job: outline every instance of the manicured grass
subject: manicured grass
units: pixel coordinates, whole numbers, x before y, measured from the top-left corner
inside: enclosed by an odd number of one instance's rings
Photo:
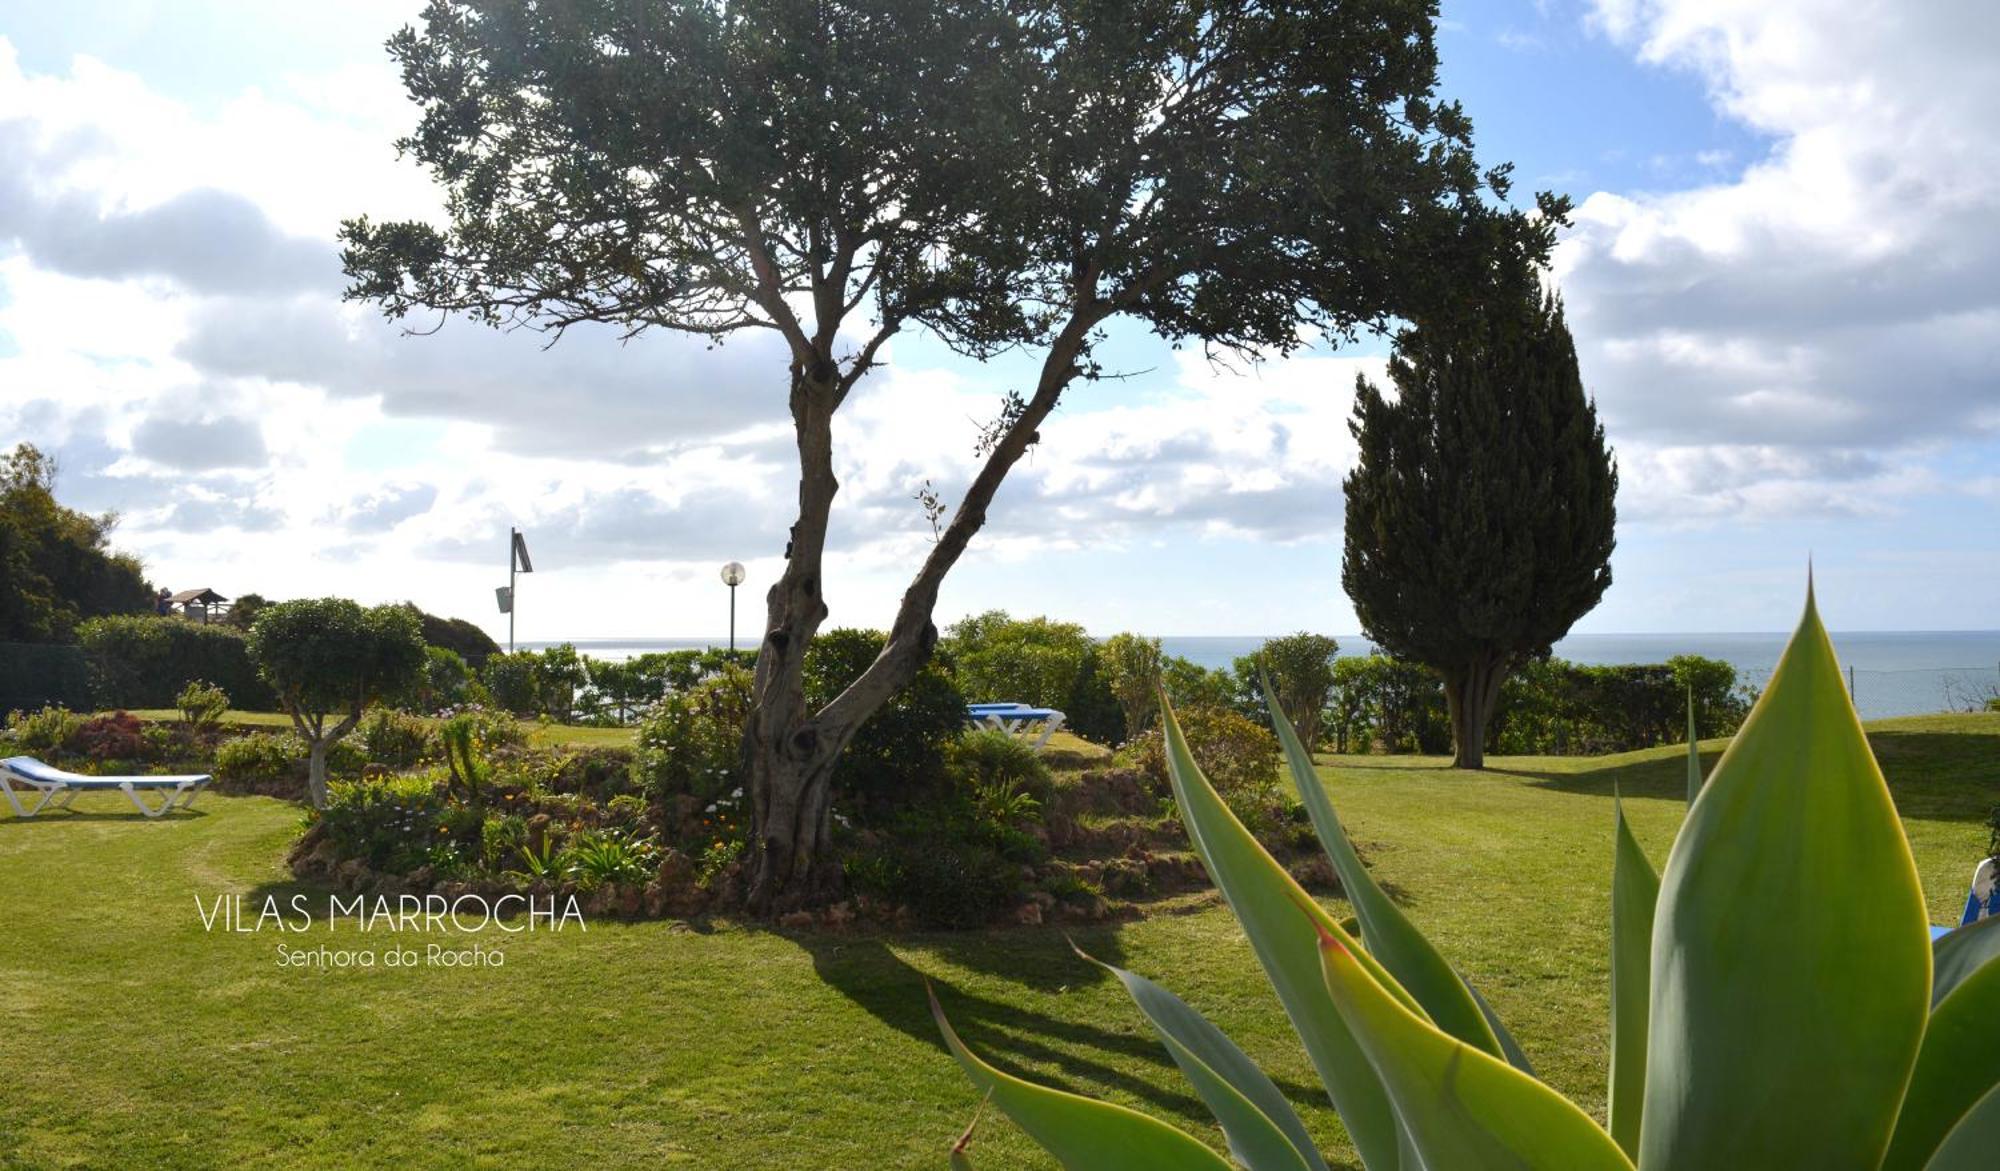
[[[10,892],[0,949],[0,1166],[456,1167],[549,1163],[595,1166],[934,1168],[977,1098],[939,1048],[923,1005],[927,976],[970,1043],[1006,1067],[1171,1118],[1220,1139],[1121,991],[1071,955],[1060,930],[1022,929],[907,938],[791,934],[729,924],[591,924],[588,931],[474,937],[507,956],[501,969],[282,970],[277,946],[464,946],[465,937],[362,935],[349,920],[299,936],[205,934],[194,904],[224,892],[289,891],[281,860],[299,813],[269,798],[213,799],[203,812],[154,824],[118,814],[111,798],[82,798],[83,816],[0,821],[0,888]],[[1547,1081],[1600,1111],[1605,1053],[1606,938],[1612,786],[1620,787],[1641,843],[1661,863],[1682,812],[1683,757],[1669,748],[1600,759],[1497,758],[1488,774],[1455,775],[1436,759],[1329,757],[1335,799],[1377,873],[1511,1023]],[[1160,978],[1237,1038],[1280,1081],[1332,1152],[1351,1159],[1315,1079],[1233,920],[1206,895],[1185,898],[1139,923],[1073,932],[1093,954]],[[1953,920],[2000,791],[2000,715],[1893,719],[1870,729],[1903,811],[1936,922]],[[974,1149],[985,1168],[1052,1167],[1009,1123],[989,1115]]]

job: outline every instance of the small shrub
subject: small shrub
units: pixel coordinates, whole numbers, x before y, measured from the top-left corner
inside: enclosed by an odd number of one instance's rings
[[[488,658],[481,673],[481,680],[497,705],[518,716],[532,716],[540,712],[538,657],[532,652],[493,655]]]
[[[521,722],[504,710],[480,704],[467,704],[441,710],[436,714],[441,722],[462,718],[469,720],[476,738],[487,752],[526,747],[529,732]]]
[[[448,719],[437,731],[444,753],[451,792],[469,805],[478,806],[483,804],[486,787],[491,778],[492,769],[483,756],[483,744],[478,735],[479,724],[475,717],[463,714]]]
[[[176,696],[175,703],[188,730],[197,735],[209,732],[216,728],[229,707],[229,697],[222,688],[196,679],[188,683]]]
[[[94,761],[133,760],[143,759],[145,752],[144,725],[136,716],[122,710],[86,719],[75,731],[72,741],[73,749]]]
[[[8,718],[8,726],[15,745],[22,753],[56,756],[68,750],[84,721],[83,717],[63,707],[47,706],[33,712],[13,711]]]
[[[359,738],[369,761],[397,769],[407,769],[419,763],[424,757],[432,735],[432,729],[428,721],[390,707],[378,706],[369,711],[358,727]]]
[[[213,771],[220,781],[242,784],[267,784],[287,781],[303,774],[306,745],[294,734],[254,733],[223,741],[216,749]]]
[[[651,877],[657,864],[658,849],[650,839],[633,838],[619,831],[591,831],[578,836],[564,852],[563,872],[583,890],[588,891],[610,884],[642,884]]]
[[[633,769],[634,782],[657,798],[685,794],[709,801],[739,785],[741,739],[750,704],[751,673],[733,666],[689,689],[673,692],[648,712],[639,725]]]
[[[963,789],[976,820],[998,828],[1011,828],[1039,820],[1039,810],[1054,788],[1049,768],[1026,742],[1004,732],[989,730],[962,735],[952,746],[947,760],[951,776]]]
[[[1269,728],[1232,710],[1204,706],[1177,713],[1190,750],[1200,768],[1225,797],[1233,793],[1268,790],[1276,784],[1278,742]],[[1157,726],[1141,736],[1132,749],[1135,764],[1163,791],[1168,785],[1162,732]]]
[[[334,781],[329,787],[328,805],[319,815],[320,824],[342,858],[361,859],[370,869],[402,874],[433,863],[431,851],[446,834],[438,833],[448,806],[433,774],[420,774],[354,781]]]
[[[491,871],[497,872],[525,846],[527,841],[526,819],[517,814],[488,816],[481,826],[481,857],[485,867]]]

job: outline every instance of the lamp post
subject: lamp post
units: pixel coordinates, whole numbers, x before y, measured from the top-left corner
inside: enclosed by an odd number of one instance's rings
[[[746,578],[746,569],[740,562],[730,561],[721,568],[721,579],[729,588],[730,593],[729,620],[729,650],[733,654],[735,650],[735,619],[736,607],[735,603],[736,589]]]

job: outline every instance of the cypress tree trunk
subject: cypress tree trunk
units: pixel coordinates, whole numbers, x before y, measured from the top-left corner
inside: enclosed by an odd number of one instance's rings
[[[1484,768],[1484,745],[1488,728],[1498,700],[1500,689],[1509,672],[1505,662],[1491,659],[1481,659],[1445,674],[1444,683],[1448,710],[1453,730],[1455,768],[1479,770]]]

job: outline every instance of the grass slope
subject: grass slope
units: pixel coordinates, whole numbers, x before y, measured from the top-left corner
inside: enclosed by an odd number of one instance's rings
[[[10,893],[0,947],[0,1166],[497,1167],[549,1160],[592,1166],[931,1168],[976,1106],[975,1095],[939,1047],[922,1005],[927,976],[968,1041],[1004,1067],[1171,1118],[1220,1139],[1122,992],[1070,953],[1060,931],[1022,929],[930,937],[798,936],[732,925],[592,924],[587,932],[476,938],[506,953],[502,969],[288,970],[275,966],[276,946],[423,947],[439,937],[358,934],[351,920],[301,936],[205,934],[194,902],[227,892],[286,891],[280,857],[299,820],[295,808],[264,798],[215,799],[198,815],[145,824],[108,798],[82,798],[83,816],[0,821],[0,888]],[[1620,786],[1641,844],[1662,863],[1682,810],[1683,756],[1669,748],[1600,759],[1501,758],[1486,775],[1454,775],[1433,758],[1328,758],[1335,800],[1380,875],[1509,1021],[1547,1079],[1594,1111],[1602,1111],[1612,785]],[[1237,1038],[1295,1100],[1331,1152],[1352,1156],[1235,923],[1207,896],[1195,896],[1135,924],[1076,933],[1094,955],[1160,978]],[[1953,921],[2000,789],[2000,715],[1898,719],[1870,725],[1875,747],[1903,810],[1936,921]],[[1051,1167],[1009,1124],[989,1114],[973,1150],[983,1168]]]

